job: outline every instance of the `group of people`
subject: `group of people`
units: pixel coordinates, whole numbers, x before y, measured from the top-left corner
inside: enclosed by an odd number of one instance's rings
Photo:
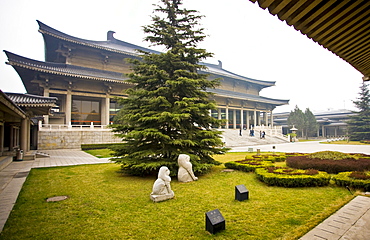
[[[266,135],[265,131],[260,131],[260,139],[265,139],[265,135]],[[255,133],[254,134],[254,129],[250,129],[250,134],[248,134],[252,137],[253,137]],[[242,136],[241,133],[241,128],[240,131],[240,136]]]

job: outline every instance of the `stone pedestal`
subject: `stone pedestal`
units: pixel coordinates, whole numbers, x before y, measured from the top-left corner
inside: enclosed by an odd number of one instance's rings
[[[216,209],[206,213],[206,230],[212,234],[214,234],[220,231],[225,230],[225,220],[222,215],[218,209]]]
[[[150,195],[150,199],[154,202],[159,202],[174,198],[174,193],[173,190],[170,194],[160,195],[156,195],[152,194]]]
[[[243,184],[241,185],[239,185],[235,186],[235,200],[241,201],[248,200],[249,198],[249,192]]]

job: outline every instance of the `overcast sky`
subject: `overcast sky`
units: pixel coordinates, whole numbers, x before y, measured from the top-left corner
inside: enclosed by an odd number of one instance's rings
[[[189,9],[197,10],[205,17],[200,21],[208,37],[199,46],[214,54],[214,58],[207,61],[211,63],[216,63],[221,60],[225,69],[240,75],[256,79],[276,82],[276,86],[267,88],[259,92],[261,96],[278,99],[290,99],[290,105],[277,107],[274,112],[284,112],[293,110],[296,105],[304,111],[307,107],[312,111],[322,111],[344,109],[356,110],[351,100],[356,100],[362,80],[362,75],[346,62],[300,33],[265,10],[247,0],[184,0],[184,6]],[[84,39],[101,41],[106,40],[106,34],[108,30],[116,31],[115,38],[141,46],[148,47],[149,43],[143,42],[144,34],[141,26],[151,24],[152,6],[158,0],[107,0],[103,1],[87,0],[65,0],[61,1],[41,0],[0,0],[0,48],[31,59],[44,61],[44,43],[35,20],[39,20],[49,26],[70,35]],[[25,92],[22,82],[13,68],[5,63],[7,61],[5,53],[1,52],[0,57],[0,89],[4,92]]]

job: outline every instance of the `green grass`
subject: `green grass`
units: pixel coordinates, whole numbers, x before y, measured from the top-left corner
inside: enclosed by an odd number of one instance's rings
[[[86,150],[84,151],[90,154],[99,158],[107,158],[112,157],[112,153],[114,152],[109,149],[96,149],[92,150]]]
[[[223,166],[215,167],[211,173],[200,177],[198,181],[189,183],[180,183],[174,178],[170,184],[175,193],[175,198],[164,202],[154,203],[150,200],[149,196],[156,177],[135,177],[119,174],[120,166],[115,164],[101,164],[52,168],[32,169],[2,233],[0,239],[193,239],[296,239],[327,217],[352,198],[346,189],[332,186],[316,188],[291,188],[269,187],[257,180],[254,173],[235,172],[222,172]],[[226,221],[226,230],[211,236],[205,229],[205,212],[219,208]],[[250,200],[241,202],[234,200],[234,186],[244,184],[249,191]],[[67,194],[70,198],[62,202],[47,203],[45,198]],[[221,161],[236,160],[245,153],[232,153],[217,157]]]
[[[368,145],[370,144],[362,143],[359,141],[352,141],[342,140],[340,141],[333,141],[331,142],[323,141],[319,143],[326,144],[335,144],[350,145]]]

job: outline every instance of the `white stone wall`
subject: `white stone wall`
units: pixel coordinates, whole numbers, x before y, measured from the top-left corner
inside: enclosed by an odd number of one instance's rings
[[[38,150],[57,149],[80,149],[81,144],[92,144],[113,143],[117,143],[121,142],[121,139],[116,137],[113,132],[109,131],[79,130],[65,130],[57,131],[53,130],[51,131],[47,131],[43,130],[38,132]]]

